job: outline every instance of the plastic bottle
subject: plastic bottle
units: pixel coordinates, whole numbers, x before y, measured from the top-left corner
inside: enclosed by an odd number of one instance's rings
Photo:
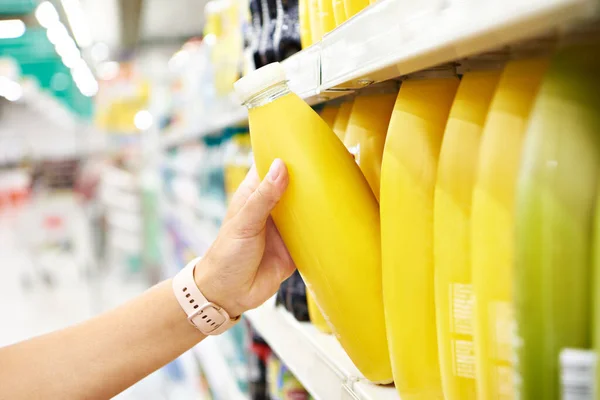
[[[398,91],[398,84],[394,82],[385,82],[364,90],[355,98],[350,115],[344,139],[344,143],[363,172],[375,196],[379,201],[381,164],[386,135]]]
[[[312,294],[307,289],[306,293],[308,308],[309,316],[310,320],[316,328],[320,331],[324,333],[332,333],[331,329],[328,324],[326,320],[314,299]]]
[[[347,16],[344,4],[344,0],[332,0],[332,5],[336,27],[340,25],[347,20]]]
[[[476,399],[475,370],[472,319],[472,300],[470,236],[471,202],[479,151],[480,137],[492,97],[500,75],[498,70],[466,72],[463,76],[451,109],[440,152],[435,190],[434,213],[434,271],[437,330],[442,382],[446,400],[461,400]]]
[[[560,391],[560,377],[573,372],[577,375],[581,366],[575,356],[563,361],[576,371],[559,369],[559,358],[565,350],[589,349],[591,344],[591,292],[592,236],[600,157],[600,42],[593,45],[579,45],[562,48],[553,57],[532,110],[523,149],[523,157],[517,185],[516,220],[515,296],[518,344],[517,350],[518,394],[520,399],[590,398],[582,396],[587,391],[592,392],[596,382],[567,382],[566,390]]]
[[[546,59],[539,58],[512,61],[506,64],[492,101],[482,136],[471,214],[471,238],[473,291],[475,296],[474,321],[477,389],[480,398],[513,398],[512,340],[511,327],[513,323],[512,296],[513,245],[514,235],[514,193],[524,131],[531,106],[548,63]]]
[[[324,33],[321,24],[321,20],[319,14],[319,0],[308,0],[309,6],[309,13],[310,29],[312,41],[313,44],[321,40]]]
[[[381,205],[382,271],[386,324],[396,387],[403,400],[443,398],[440,377],[437,346],[434,295],[433,260],[433,204],[438,155],[448,115],[459,81],[456,77],[439,77],[422,79],[409,79],[402,83],[394,108],[387,136],[383,157],[380,201]]]
[[[300,33],[301,45],[303,49],[304,49],[312,45],[312,37],[310,21],[309,2],[311,0],[299,0],[299,17]]]
[[[344,6],[345,12],[347,19],[348,19],[352,17],[359,12],[365,8],[369,5],[369,0],[343,0],[344,2]]]
[[[273,39],[275,48],[277,49],[277,61],[282,61],[301,50],[302,49],[299,19],[299,0],[276,0],[277,10],[277,15],[276,26]]]
[[[336,27],[336,23],[334,15],[333,5],[332,0],[318,0],[319,21],[320,21],[321,30],[324,35],[330,32]]]
[[[345,137],[346,132],[350,115],[353,105],[353,98],[346,101],[340,105],[335,121],[333,128],[333,130],[337,137],[343,142]]]
[[[252,146],[259,175],[263,178],[276,157],[286,162],[289,174],[289,186],[272,213],[273,219],[291,255],[316,301],[330,320],[336,336],[354,363],[367,379],[376,382],[390,382],[392,377],[386,338],[382,296],[379,218],[377,202],[357,165],[333,132],[314,110],[287,87],[285,74],[280,64],[272,64],[241,79],[234,87],[249,109],[249,122]]]

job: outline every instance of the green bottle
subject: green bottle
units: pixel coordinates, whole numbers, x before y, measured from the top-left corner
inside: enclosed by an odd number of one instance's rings
[[[514,295],[516,308],[516,386],[520,400],[561,399],[562,395],[560,359],[562,351],[568,360],[571,353],[568,349],[583,350],[591,348],[591,297],[593,220],[595,211],[600,152],[600,43],[564,47],[555,54],[542,84],[532,111],[526,135],[516,198],[516,246]]]

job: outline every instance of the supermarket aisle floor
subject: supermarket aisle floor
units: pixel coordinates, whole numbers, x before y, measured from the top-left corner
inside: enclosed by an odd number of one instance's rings
[[[22,227],[23,220],[14,216],[0,216],[0,256],[3,260],[0,264],[0,317],[2,324],[0,331],[0,347],[79,322],[123,302],[144,290],[145,286],[140,280],[125,278],[118,268],[109,269],[108,273],[101,274],[90,272],[90,248],[85,245],[88,237],[87,225],[83,211],[79,208],[71,208],[72,225],[73,236],[79,239],[73,252],[69,253],[50,251],[39,246],[34,246],[30,231],[25,238]],[[181,395],[181,391],[171,382],[163,371],[158,371],[119,396],[118,399],[135,400],[153,400],[190,397]],[[27,231],[36,230],[30,223]]]

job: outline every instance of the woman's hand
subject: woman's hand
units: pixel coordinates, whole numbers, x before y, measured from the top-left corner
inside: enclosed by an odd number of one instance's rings
[[[257,307],[277,292],[281,283],[293,273],[295,266],[270,216],[271,212],[285,191],[289,180],[287,169],[281,160],[275,159],[265,179],[261,182],[253,166],[233,197],[226,216],[217,238],[213,244],[196,267],[195,279],[200,290],[208,300],[224,308],[232,318],[248,310]]]

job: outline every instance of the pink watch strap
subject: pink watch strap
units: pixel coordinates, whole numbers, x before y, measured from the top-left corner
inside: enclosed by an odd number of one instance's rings
[[[229,315],[223,308],[208,301],[199,290],[194,279],[194,271],[197,264],[201,258],[196,258],[186,265],[173,279],[172,284],[175,296],[187,316],[189,321],[193,325],[205,335],[217,335],[225,331],[236,323],[240,318],[231,319]]]

